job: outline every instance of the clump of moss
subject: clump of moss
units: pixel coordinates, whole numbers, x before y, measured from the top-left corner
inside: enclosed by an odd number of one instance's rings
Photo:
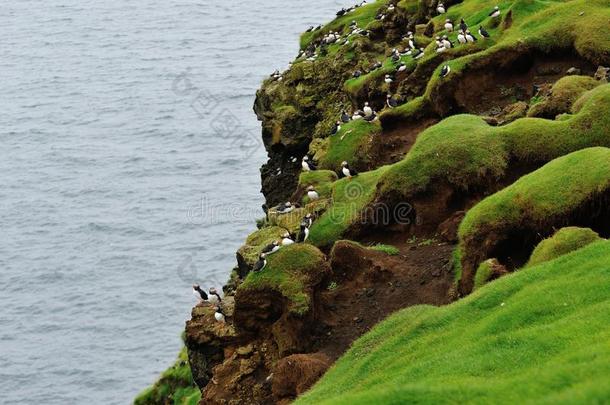
[[[561,229],[551,237],[540,242],[533,252],[526,266],[527,267],[537,265],[541,263],[549,261],[602,239],[598,234],[589,228],[567,227]]]
[[[247,237],[246,242],[238,251],[237,254],[241,256],[248,266],[252,266],[257,260],[264,247],[273,242],[279,240],[286,231],[286,229],[278,226],[268,226],[260,229],[254,232]]]
[[[188,357],[186,347],[183,347],[174,365],[169,368],[164,372],[156,383],[139,394],[134,401],[134,405],[165,405],[169,403],[177,405],[194,405],[198,404],[201,398],[201,392],[194,382],[188,361]]]
[[[314,222],[311,228],[309,240],[312,244],[322,247],[329,246],[343,235],[350,226],[365,219],[365,213],[363,210],[373,199],[377,183],[379,179],[387,169],[387,165],[373,171],[365,172],[353,178],[345,178],[333,183],[332,192],[332,204],[324,214]]]
[[[494,248],[507,239],[512,231],[517,229],[541,232],[559,222],[589,201],[610,191],[610,149],[601,147],[585,149],[556,159],[538,170],[521,178],[512,185],[485,199],[469,210],[459,229],[459,247],[461,251],[462,281],[466,286],[472,282],[472,273]]]
[[[382,322],[356,341],[315,386],[294,402],[298,405],[314,404],[437,403],[604,403],[610,395],[610,387],[607,383],[610,360],[610,350],[608,346],[608,314],[610,310],[610,273],[607,266],[610,261],[610,242],[601,241],[551,262],[511,274],[483,287],[470,296],[446,306],[414,306],[399,311]]]
[[[305,243],[303,244],[295,244],[283,247],[277,252],[267,257],[268,264],[263,270],[257,273],[249,273],[243,283],[238,287],[238,291],[253,291],[270,289],[278,292],[290,302],[289,310],[293,313],[302,315],[309,310],[311,302],[311,284],[317,280],[325,268],[325,258],[322,252],[314,246]]]
[[[398,255],[400,252],[398,248],[392,245],[383,244],[379,243],[371,247],[372,250],[374,250],[382,252],[392,256]]]
[[[533,105],[526,114],[531,117],[553,118],[560,114],[571,112],[572,104],[586,92],[600,85],[600,82],[588,76],[566,76],[555,83],[552,88],[551,94],[545,99]]]

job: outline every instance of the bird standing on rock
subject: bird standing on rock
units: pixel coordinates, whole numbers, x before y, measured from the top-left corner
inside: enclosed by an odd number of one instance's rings
[[[366,117],[373,115],[373,111],[371,107],[370,107],[368,102],[365,102],[364,106],[363,111]]]
[[[301,224],[300,227],[300,231],[297,239],[297,243],[302,243],[306,241],[309,235],[309,228],[303,224]]]
[[[460,30],[465,32],[468,28],[468,26],[465,22],[463,18],[462,18],[460,22]]]
[[[221,307],[217,305],[216,310],[214,316],[216,321],[220,323],[225,323],[225,316],[223,311]]]
[[[289,213],[293,211],[295,207],[293,206],[291,202],[285,202],[287,203],[282,203],[276,207],[276,211],[280,214],[285,214]]]
[[[193,287],[193,294],[197,297],[200,302],[206,302],[210,303],[211,302],[207,299],[209,298],[207,294],[204,290],[202,290],[198,284],[195,284],[191,287]]]
[[[446,10],[444,4],[442,3],[438,3],[436,10],[439,14],[445,14]]]
[[[398,103],[395,99],[392,98],[391,94],[387,94],[386,99],[386,104],[389,108],[393,108],[397,107]]]
[[[386,84],[390,84],[394,81],[393,80],[389,74],[386,74],[384,80],[384,81]]]
[[[216,289],[213,287],[209,289],[208,301],[213,304],[219,304],[223,301],[222,300]]]
[[[357,176],[358,173],[353,169],[349,167],[347,161],[343,161],[341,165],[342,167],[341,173],[342,173],[344,177],[351,178]]]
[[[310,161],[308,156],[306,155],[305,155],[302,160],[302,169],[305,171],[314,171],[317,169],[316,168],[315,164],[311,161]]]
[[[302,219],[301,224],[303,224],[307,227],[311,227],[313,223],[313,215],[310,213],[309,213]]]

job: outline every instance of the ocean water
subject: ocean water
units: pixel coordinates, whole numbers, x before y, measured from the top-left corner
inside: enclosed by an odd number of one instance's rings
[[[339,7],[350,5],[350,1],[308,0],[225,1],[89,0],[22,0],[3,3],[0,11],[0,376],[1,404],[127,404],[172,363],[180,347],[179,335],[194,303],[189,286],[194,282],[220,286],[235,263],[234,253],[261,215],[259,167],[265,160],[258,123],[252,111],[255,90],[266,75],[286,65],[297,52],[298,34],[310,25],[329,20]]]

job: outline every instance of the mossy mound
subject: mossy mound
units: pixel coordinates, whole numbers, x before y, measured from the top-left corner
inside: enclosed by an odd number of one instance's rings
[[[569,227],[565,227],[556,232],[553,236],[540,242],[533,252],[526,266],[532,266],[552,260],[558,257],[579,249],[592,243],[602,239],[596,232],[588,228]]]
[[[237,252],[238,258],[241,257],[240,261],[243,260],[248,267],[252,267],[257,260],[264,247],[275,241],[279,241],[284,233],[286,232],[286,229],[278,226],[271,226],[267,227],[264,227],[254,232],[247,237],[246,242]]]
[[[555,83],[549,96],[533,105],[526,114],[531,117],[554,118],[558,115],[571,112],[572,104],[586,92],[600,85],[600,82],[588,76],[568,76],[561,79]]]
[[[338,133],[327,138],[315,157],[319,162],[321,168],[338,171],[341,167],[342,161],[349,161],[350,165],[358,170],[365,170],[371,164],[368,154],[369,147],[375,137],[381,130],[380,126],[376,123],[370,123],[361,119],[341,125],[341,129]]]
[[[468,297],[445,307],[418,306],[405,309],[391,316],[355,342],[351,347],[310,391],[295,402],[299,405],[312,404],[340,404],[467,403],[526,404],[549,403],[605,403],[610,395],[610,385],[606,383],[610,370],[610,356],[608,318],[610,311],[610,242],[599,242],[560,258],[504,277],[482,288]]]
[[[270,290],[278,292],[289,301],[289,311],[296,314],[304,314],[309,310],[311,302],[311,287],[319,278],[325,269],[325,256],[320,250],[309,244],[294,244],[282,248],[277,252],[267,257],[268,263],[263,270],[257,273],[250,273],[238,288],[238,292],[243,291],[249,292]]]
[[[362,173],[355,177],[342,179],[333,183],[332,192],[332,204],[324,214],[314,222],[311,228],[309,242],[317,246],[324,247],[328,247],[334,242],[342,237],[351,226],[365,220],[365,214],[364,209],[372,200],[374,196],[375,188],[379,179],[387,169],[387,167],[382,167],[373,171]]]
[[[201,398],[201,393],[193,379],[188,361],[188,357],[186,347],[183,347],[174,365],[169,368],[164,372],[156,383],[139,394],[134,401],[134,405],[165,405],[169,403],[176,405],[197,405]]]
[[[543,163],[573,151],[592,146],[610,146],[610,85],[603,85],[587,93],[587,99],[579,113],[572,115],[561,121],[553,121],[535,118],[523,118],[501,127],[490,126],[482,118],[471,115],[457,115],[448,118],[422,132],[411,150],[403,160],[393,165],[381,179],[377,194],[377,200],[384,200],[390,194],[408,200],[417,193],[427,190],[430,185],[444,180],[457,189],[465,190],[492,182],[506,174],[510,161],[528,164],[538,162]]]
[[[528,239],[539,234],[546,235],[555,226],[569,222],[578,217],[578,212],[589,204],[595,205],[595,200],[607,198],[610,191],[610,149],[601,147],[582,150],[554,160],[538,170],[521,178],[509,187],[485,199],[469,210],[459,229],[459,246],[462,272],[460,281],[463,292],[469,292],[472,287],[474,271],[482,261],[490,257],[499,257],[498,254],[511,255],[512,260],[517,260],[520,249],[527,249]],[[596,221],[590,215],[588,221]],[[598,214],[603,216],[603,208]]]
[[[301,208],[296,208],[291,212],[284,214],[280,214],[274,211],[270,210],[268,214],[268,220],[270,225],[282,228],[293,235],[297,234],[300,228],[300,224],[303,218],[308,214],[312,214],[317,217],[321,212],[325,211],[329,202],[325,199],[321,199],[307,204]]]

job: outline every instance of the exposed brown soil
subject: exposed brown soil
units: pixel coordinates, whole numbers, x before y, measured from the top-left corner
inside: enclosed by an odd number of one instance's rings
[[[371,161],[375,163],[375,167],[395,163],[403,159],[414,144],[419,134],[427,128],[437,123],[439,119],[430,118],[418,120],[410,123],[405,123],[395,128],[384,132],[378,135],[369,152]]]

